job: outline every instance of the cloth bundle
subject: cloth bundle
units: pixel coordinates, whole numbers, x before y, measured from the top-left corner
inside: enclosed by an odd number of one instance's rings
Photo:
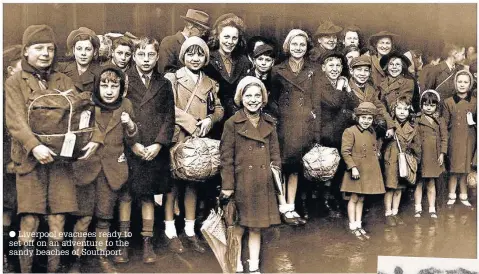
[[[211,178],[219,173],[220,157],[220,150],[219,152],[220,141],[207,138],[190,138],[173,146],[170,151],[171,161],[171,169],[174,178],[184,180],[196,182],[203,182]]]
[[[329,180],[333,178],[337,170],[340,160],[340,156],[338,150],[335,148],[325,147],[318,144],[315,144],[313,148],[307,153],[303,157],[304,175],[308,180],[315,181],[325,181]]]

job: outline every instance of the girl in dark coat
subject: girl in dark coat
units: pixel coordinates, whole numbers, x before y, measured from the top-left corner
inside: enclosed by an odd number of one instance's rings
[[[450,176],[448,184],[449,194],[449,198],[447,205],[452,206],[456,200],[456,191],[458,180],[460,185],[460,193],[459,197],[462,204],[468,207],[472,206],[468,200],[467,187],[466,180],[467,174],[471,172],[471,166],[474,152],[476,149],[476,120],[477,98],[471,94],[471,89],[473,81],[473,76],[467,70],[463,70],[456,73],[454,81],[455,83],[455,94],[444,101],[444,105],[443,116],[447,124],[449,136],[449,145],[448,149],[449,171]]]
[[[418,120],[419,131],[422,138],[422,158],[420,168],[419,167],[421,180],[418,181],[415,192],[415,218],[421,217],[422,209],[421,200],[422,202],[423,186],[425,182],[427,185],[427,193],[429,205],[429,213],[432,218],[437,218],[435,207],[436,193],[435,183],[438,177],[445,171],[444,164],[444,159],[447,152],[448,141],[447,128],[442,117],[438,116],[440,98],[439,94],[433,90],[425,90],[421,97],[422,114]]]
[[[209,64],[205,67],[204,72],[219,84],[219,91],[218,95],[225,109],[224,119],[215,126],[212,131],[212,137],[218,139],[221,137],[224,121],[233,115],[238,109],[234,103],[234,95],[238,82],[247,74],[251,64],[244,52],[245,43],[244,38],[245,25],[242,19],[232,13],[228,13],[221,16],[217,19],[214,25],[208,42],[211,51]]]
[[[88,91],[93,92],[95,76],[99,67],[96,61],[98,54],[100,42],[94,31],[85,27],[80,27],[80,28],[72,31],[67,38],[67,55],[75,57],[73,61],[69,62],[60,63],[57,69],[71,78],[78,92]]]
[[[305,31],[298,29],[293,29],[288,34],[283,45],[283,52],[291,56],[287,60],[273,68],[272,75],[272,96],[279,108],[278,115],[278,133],[282,156],[283,169],[287,180],[287,201],[292,212],[301,223],[307,223],[294,209],[295,200],[298,182],[298,173],[302,170],[301,161],[302,157],[311,147],[314,141],[315,136],[318,136],[320,115],[319,94],[315,94],[317,79],[320,73],[314,65],[304,57],[307,51],[309,38]]]
[[[241,109],[225,123],[225,127],[222,137],[220,150],[221,156],[222,193],[226,198],[234,194],[239,216],[239,226],[234,228],[240,245],[238,256],[237,272],[243,272],[241,256],[241,245],[244,228],[249,228],[249,273],[259,273],[259,257],[261,241],[261,229],[280,223],[279,213],[276,199],[274,183],[270,166],[280,167],[281,162],[278,139],[273,118],[259,110],[267,104],[267,93],[264,85],[257,77],[247,76],[239,82],[235,97],[235,102]]]

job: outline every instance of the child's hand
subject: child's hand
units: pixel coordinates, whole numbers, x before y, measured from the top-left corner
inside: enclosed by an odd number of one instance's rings
[[[386,136],[384,137],[388,138],[392,138],[394,136],[394,132],[395,132],[393,128],[390,128],[392,129],[388,129],[386,132]]]
[[[200,128],[200,130],[198,134],[199,137],[203,137],[211,130],[212,126],[212,122],[211,118],[208,117],[200,121],[195,125]]]
[[[355,167],[354,167],[351,169],[352,173],[351,177],[356,180],[360,178],[360,174],[357,168]]]
[[[444,162],[444,153],[441,153],[438,159],[438,162],[440,166],[442,166]]]
[[[124,112],[122,112],[121,117],[121,123],[124,125],[126,125],[129,131],[133,131],[135,126],[133,121],[131,119],[130,115],[128,113]]]

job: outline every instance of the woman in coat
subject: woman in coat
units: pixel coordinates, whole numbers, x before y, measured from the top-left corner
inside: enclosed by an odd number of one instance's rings
[[[86,91],[93,92],[95,76],[99,67],[95,60],[97,59],[100,42],[94,31],[85,27],[80,27],[80,28],[71,32],[67,39],[67,56],[74,56],[74,61],[68,62],[60,63],[57,69],[71,78],[73,81],[77,91],[81,92]]]
[[[222,137],[220,150],[221,158],[222,195],[229,198],[234,192],[234,198],[237,206],[239,218],[239,225],[234,228],[240,244],[239,248],[237,272],[243,272],[241,256],[241,245],[243,232],[246,227],[249,231],[249,273],[259,273],[259,258],[261,242],[261,229],[280,223],[278,207],[275,192],[275,188],[271,170],[271,166],[279,167],[281,162],[279,148],[278,137],[276,132],[275,123],[271,116],[262,113],[261,108],[266,105],[268,98],[264,84],[257,77],[247,76],[239,82],[235,97],[235,102],[241,109],[225,123],[225,127]]]
[[[204,72],[219,84],[219,91],[218,96],[224,107],[225,112],[223,121],[217,124],[213,130],[212,134],[215,139],[220,139],[224,122],[238,110],[234,103],[234,94],[238,83],[247,73],[251,66],[251,64],[244,52],[245,43],[244,38],[245,25],[242,19],[232,13],[228,13],[221,16],[217,19],[213,27],[208,43],[211,51],[209,64],[205,67]]]
[[[412,75],[408,72],[408,68],[411,64],[408,58],[397,52],[391,52],[391,53],[382,57],[380,61],[380,65],[387,76],[383,78],[378,87],[380,95],[379,94],[381,100],[386,107],[387,111],[391,113],[393,104],[395,103],[397,98],[404,96],[408,97],[412,102],[414,112],[419,112],[419,89]]]
[[[293,29],[288,34],[283,45],[283,49],[284,53],[288,54],[289,58],[282,63],[274,67],[272,73],[272,96],[279,108],[278,115],[278,133],[282,157],[283,171],[287,179],[287,199],[290,209],[298,220],[303,224],[307,222],[297,214],[294,208],[299,173],[302,169],[301,161],[302,157],[311,148],[319,130],[318,123],[320,116],[319,94],[314,93],[317,89],[315,85],[320,72],[305,56],[308,49],[309,38],[305,31],[298,29]]]
[[[179,60],[184,66],[179,69],[174,73],[169,73],[165,74],[165,78],[171,82],[175,101],[175,131],[172,142],[177,143],[184,142],[187,137],[203,137],[208,136],[213,125],[222,119],[224,112],[221,102],[217,95],[219,87],[217,83],[202,72],[202,68],[208,64],[209,60],[209,50],[206,44],[201,38],[192,36],[186,39],[181,47],[179,55]],[[202,253],[206,250],[200,244],[196,236],[194,227],[197,196],[197,183],[179,180],[175,180],[172,190],[167,196],[165,207],[165,235],[172,241],[177,242],[178,248],[174,248],[174,243],[170,244],[170,249],[175,252],[181,253],[183,248],[177,237],[176,228],[174,224],[174,202],[178,195],[178,189],[180,185],[185,185],[184,203],[185,209],[185,232],[187,241],[198,252]]]
[[[393,49],[393,39],[399,35],[386,31],[379,31],[381,32],[372,35],[369,39],[369,45],[370,47],[369,54],[371,57],[372,66],[371,69],[371,76],[374,87],[378,87],[382,81],[387,76],[380,64],[380,59],[385,55],[389,54]]]

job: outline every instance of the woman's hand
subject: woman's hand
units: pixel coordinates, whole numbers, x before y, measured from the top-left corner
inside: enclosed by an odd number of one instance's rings
[[[83,149],[82,147],[82,151],[86,151],[86,153],[81,157],[77,159],[81,160],[86,160],[90,158],[96,151],[100,144],[95,142],[89,142]]]
[[[145,152],[143,159],[143,160],[150,161],[152,160],[157,156],[161,149],[161,145],[157,143],[156,143],[144,148],[144,152]]]
[[[139,143],[135,143],[131,148],[133,153],[137,156],[142,158],[143,160],[145,153],[145,147],[141,144]]]
[[[203,137],[211,130],[212,126],[212,122],[211,118],[208,117],[200,121],[195,125],[198,127],[199,127],[199,132],[197,136],[199,137]]]
[[[360,178],[360,174],[358,169],[355,167],[354,167],[351,169],[352,173],[352,178],[356,180]]]
[[[32,149],[32,153],[35,158],[42,164],[45,164],[50,163],[54,161],[53,156],[57,156],[51,149],[44,145],[39,145]]]

